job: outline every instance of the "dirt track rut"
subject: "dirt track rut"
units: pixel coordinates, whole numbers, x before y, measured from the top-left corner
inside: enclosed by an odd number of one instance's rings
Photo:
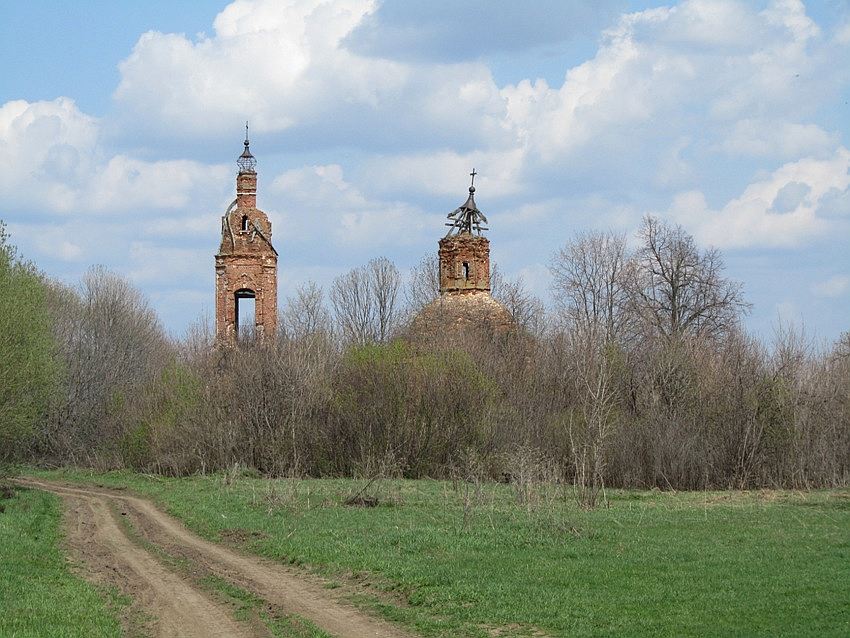
[[[384,637],[401,638],[411,635],[383,621],[371,617],[347,605],[317,583],[293,572],[282,565],[244,554],[202,539],[144,499],[103,489],[31,479],[25,479],[20,484],[57,493],[66,501],[68,541],[72,554],[83,563],[96,579],[116,585],[131,597],[140,608],[154,617],[152,629],[156,636],[203,637],[268,635],[264,629],[234,620],[227,605],[216,602],[188,579],[168,569],[144,546],[133,541],[127,529],[116,521],[117,516],[127,516],[134,532],[167,555],[180,558],[238,586],[251,591],[285,613],[293,613],[308,619],[331,635],[348,638]]]

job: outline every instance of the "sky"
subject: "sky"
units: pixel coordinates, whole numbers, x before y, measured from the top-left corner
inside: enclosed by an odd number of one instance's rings
[[[802,325],[810,338],[829,343],[850,327],[850,2],[846,0],[686,0],[679,2],[544,0],[430,0],[271,0],[135,2],[36,0],[4,3],[0,42],[0,216],[21,252],[51,276],[73,284],[91,265],[100,264],[127,277],[148,296],[167,329],[179,338],[190,324],[214,311],[214,257],[220,237],[220,217],[235,195],[236,157],[241,153],[246,119],[259,174],[258,206],[270,216],[279,260],[280,303],[310,279],[327,288],[333,278],[380,255],[392,259],[404,273],[437,247],[445,216],[465,200],[471,169],[476,168],[476,201],[489,220],[492,261],[550,304],[549,264],[555,251],[584,230],[615,230],[632,238],[647,213],[684,227],[703,247],[716,246],[753,307],[745,324],[766,340],[782,324]]]

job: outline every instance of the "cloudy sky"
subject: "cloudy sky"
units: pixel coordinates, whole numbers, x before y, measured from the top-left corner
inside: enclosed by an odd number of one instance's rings
[[[722,249],[730,276],[742,281],[754,307],[747,325],[767,338],[780,321],[803,322],[809,334],[825,341],[850,328],[850,7],[848,0],[774,1],[695,0],[682,2],[535,0],[429,0],[260,0],[122,3],[94,1],[37,0],[5,4],[0,32],[0,214],[20,249],[50,275],[72,282],[91,264],[102,264],[131,278],[152,300],[168,329],[177,335],[213,305],[213,264],[222,213],[232,199],[245,119],[251,122],[252,149],[259,160],[259,206],[270,214],[279,255],[281,300],[308,278],[326,286],[334,276],[375,256],[388,256],[404,271],[437,246],[445,215],[465,200],[469,170],[478,169],[476,200],[490,220],[492,257],[509,276],[519,276],[546,301],[551,253],[582,228],[616,229],[632,235],[647,212],[682,225],[704,245]]]

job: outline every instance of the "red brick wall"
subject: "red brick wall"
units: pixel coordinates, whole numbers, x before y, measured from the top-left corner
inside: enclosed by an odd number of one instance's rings
[[[256,208],[257,177],[257,173],[239,173],[237,177],[237,206],[241,208]]]
[[[273,335],[276,329],[277,317],[277,301],[276,258],[272,256],[218,255],[216,259],[216,333],[218,340],[233,343],[236,339],[236,292],[243,289],[252,290],[255,294],[255,324],[258,335],[264,337]]]
[[[237,207],[222,220],[222,236],[219,251],[215,258],[216,280],[216,337],[219,342],[234,344],[237,336],[236,313],[236,292],[243,289],[252,290],[255,295],[255,327],[258,337],[267,337],[275,334],[277,322],[277,255],[271,244],[271,224],[264,212],[256,208],[256,173],[242,173],[237,176]],[[243,218],[247,218],[247,229],[243,231]]]
[[[476,291],[490,291],[489,255],[489,240],[485,237],[464,233],[442,238],[439,243],[440,287],[441,293]]]

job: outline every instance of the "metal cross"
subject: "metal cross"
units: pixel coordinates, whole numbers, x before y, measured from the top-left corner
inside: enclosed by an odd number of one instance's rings
[[[471,183],[471,187],[474,187],[474,179],[477,174],[474,168],[473,167],[473,171],[470,173],[471,179],[472,177]]]

